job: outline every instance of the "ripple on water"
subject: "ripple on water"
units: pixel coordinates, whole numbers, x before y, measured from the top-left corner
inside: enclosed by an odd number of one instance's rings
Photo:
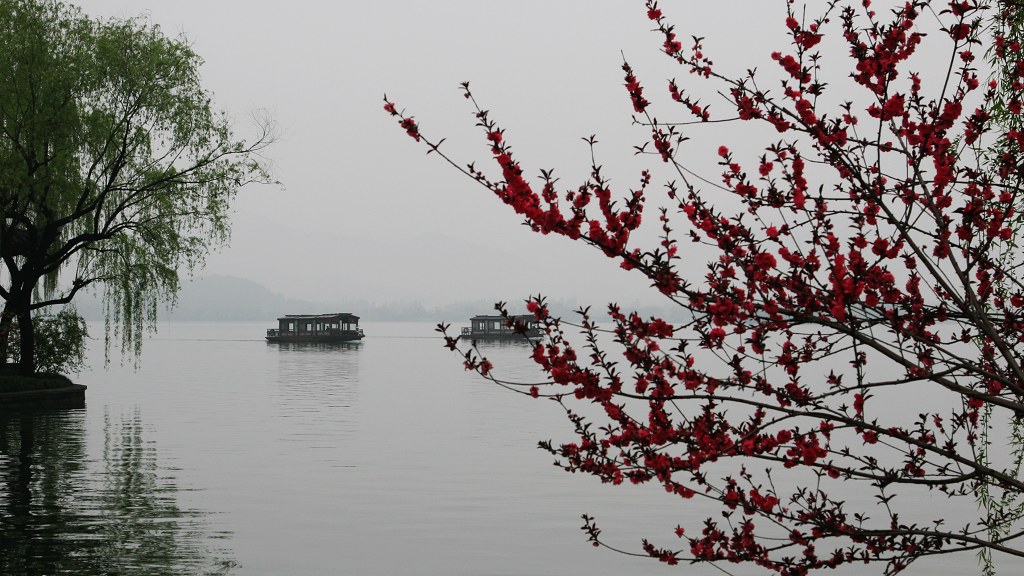
[[[87,438],[87,410],[0,412],[0,516],[0,574],[148,575],[215,574],[228,572],[237,565],[226,548],[231,533],[209,529],[202,511],[184,508],[177,503],[181,488],[171,468],[162,465],[155,442],[147,439],[148,431],[138,408],[125,413],[104,411],[102,438]]]

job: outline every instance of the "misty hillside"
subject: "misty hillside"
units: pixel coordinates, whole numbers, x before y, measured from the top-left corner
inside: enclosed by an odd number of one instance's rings
[[[158,313],[161,319],[180,320],[239,321],[271,320],[291,310],[306,310],[316,307],[312,303],[284,297],[255,282],[233,276],[211,275],[184,281],[179,295],[177,307],[169,311],[163,306]],[[102,308],[98,297],[94,294],[86,294],[75,300],[75,305],[81,315],[88,320],[102,319]]]
[[[245,279],[229,276],[212,275],[196,279],[183,285],[177,307],[162,316],[172,320],[207,320],[214,321],[235,320],[271,320],[293,309],[309,309],[313,304],[299,300],[289,299],[272,291],[260,284]]]
[[[662,297],[641,274],[627,272],[600,253],[585,246],[532,235],[525,231],[516,243],[497,248],[484,245],[482,239],[452,231],[424,233],[380,239],[349,236],[336,229],[297,230],[283,225],[278,234],[235,241],[229,249],[210,257],[206,269],[209,273],[251,279],[282,295],[318,302],[420,302],[429,307],[465,302],[520,301],[532,294],[542,293],[552,298],[601,305],[613,300],[623,304],[661,304]]]
[[[494,301],[482,299],[468,300],[433,306],[410,300],[397,300],[383,303],[352,299],[348,300],[314,301],[285,297],[256,282],[238,277],[221,275],[210,275],[184,281],[176,308],[169,311],[163,307],[159,312],[160,320],[197,321],[264,321],[271,323],[277,318],[286,314],[306,314],[338,312],[350,312],[368,321],[418,321],[462,323],[473,315],[494,313]],[[102,310],[98,298],[90,293],[75,299],[75,305],[82,316],[89,320],[102,320]],[[549,300],[549,308],[556,314],[568,316],[579,306],[574,300]],[[669,316],[671,311],[645,307],[641,313]],[[517,302],[511,302],[509,308],[516,311]]]

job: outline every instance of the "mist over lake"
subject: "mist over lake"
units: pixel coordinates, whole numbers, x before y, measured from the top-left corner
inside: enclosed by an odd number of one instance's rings
[[[33,563],[59,573],[62,558],[75,558],[74,574],[178,574],[221,573],[268,576],[294,574],[555,576],[562,575],[677,574],[679,569],[590,547],[580,529],[582,513],[595,515],[609,541],[636,551],[643,536],[671,545],[676,524],[717,512],[699,500],[681,502],[654,486],[614,487],[552,467],[550,455],[536,448],[537,440],[567,440],[571,431],[558,405],[513,394],[464,371],[458,358],[445,350],[430,323],[365,323],[366,339],[353,345],[267,344],[262,337],[270,322],[162,322],[158,333],[146,342],[139,371],[115,362],[105,371],[99,341],[93,341],[90,368],[75,380],[89,386],[85,409],[38,415],[7,414],[0,424],[0,473],[9,480],[0,488],[0,511],[5,529],[0,565],[17,568]],[[483,348],[504,377],[526,381],[539,377],[526,347],[505,342]],[[916,563],[909,574],[959,575],[977,570],[970,554]],[[721,574],[711,566],[691,566],[686,574]],[[725,565],[734,575],[757,573]],[[855,566],[840,573],[869,576]],[[103,327],[91,324],[95,336]]]
[[[485,291],[488,297],[449,299],[443,303],[426,298],[409,295],[401,299],[386,301],[352,297],[347,293],[322,300],[305,299],[278,293],[259,283],[239,277],[210,274],[186,280],[175,304],[165,306],[160,312],[160,318],[171,321],[271,321],[285,311],[342,311],[355,313],[364,319],[371,321],[457,322],[478,314],[493,314],[496,301],[506,301],[512,310],[521,310],[523,302],[529,293],[517,293],[507,287],[500,290]],[[102,320],[102,305],[96,294],[87,294],[74,303],[82,317],[96,321]],[[551,297],[549,301],[552,310],[570,317],[584,303],[573,297]],[[681,314],[677,308],[655,305],[633,306],[642,314],[659,314],[670,319]]]

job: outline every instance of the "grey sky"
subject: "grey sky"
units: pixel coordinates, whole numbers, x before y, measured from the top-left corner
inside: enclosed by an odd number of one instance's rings
[[[603,256],[567,240],[533,235],[496,199],[406,137],[381,107],[384,92],[418,119],[427,134],[448,138],[447,150],[491,168],[484,142],[457,87],[460,81],[470,80],[477,98],[507,129],[506,135],[531,176],[543,168],[556,168],[565,186],[575,186],[589,169],[589,152],[580,137],[597,134],[600,158],[620,193],[638,181],[640,167],[656,163],[632,157],[632,145],[644,142],[645,132],[631,125],[631,108],[623,85],[620,53],[624,52],[667,117],[679,111],[667,106],[666,78],[689,76],[663,57],[641,1],[403,1],[279,2],[244,0],[85,0],[78,3],[88,15],[120,17],[146,13],[169,34],[184,33],[204,59],[203,78],[218,107],[231,112],[242,135],[250,127],[249,113],[265,109],[275,121],[282,136],[269,152],[284,188],[250,186],[237,198],[232,246],[209,260],[206,273],[242,276],[293,298],[379,301],[412,300],[434,303],[471,299],[518,299],[537,292],[599,305],[607,301],[658,303],[658,299],[639,276],[622,271]],[[663,2],[663,10],[678,23],[682,39],[694,34],[708,36],[707,48],[726,64],[754,47],[763,66],[771,49],[784,47],[784,38],[763,36],[764,27],[782,32],[784,2]],[[713,152],[719,143],[715,138],[704,144],[705,157],[693,161],[715,173]],[[751,65],[737,60],[734,70]]]

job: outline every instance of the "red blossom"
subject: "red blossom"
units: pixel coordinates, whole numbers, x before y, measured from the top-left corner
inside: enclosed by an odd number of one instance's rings
[[[995,34],[992,55],[979,49],[989,32],[974,23],[1012,17],[981,3],[953,0],[945,12],[914,1],[877,14],[868,0],[826,6],[817,17],[787,9],[788,47],[775,52],[768,82],[752,63],[746,73],[732,78],[714,68],[698,36],[683,51],[682,37],[652,0],[645,5],[664,52],[737,110],[714,118],[716,122],[742,121],[744,140],[732,148],[712,142],[721,133],[691,124],[710,121],[709,107],[672,80],[667,91],[677,117],[655,119],[633,68],[622,64],[635,122],[645,129],[637,154],[667,163],[663,194],[655,194],[652,173],[645,169],[635,190],[613,184],[595,160],[588,178],[563,189],[551,171],[524,169],[487,111],[474,111],[496,166],[491,175],[471,164],[465,171],[541,234],[557,234],[587,244],[646,282],[680,312],[676,323],[609,305],[603,317],[584,307],[565,323],[536,296],[524,304],[545,333],[528,354],[547,382],[504,386],[558,401],[569,417],[571,437],[562,444],[542,443],[564,470],[592,475],[609,485],[657,483],[670,498],[712,500],[720,510],[673,532],[687,544],[673,551],[642,541],[643,553],[666,563],[703,561],[748,563],[769,574],[803,576],[857,562],[885,564],[876,571],[898,572],[920,557],[967,549],[1021,546],[991,533],[985,510],[961,533],[922,521],[909,528],[899,510],[926,517],[930,510],[913,509],[912,494],[974,500],[980,482],[1013,496],[1024,492],[1024,480],[977,458],[977,444],[996,432],[989,422],[1015,422],[1024,411],[1024,378],[1018,353],[1024,338],[1024,300],[1016,252],[1024,159],[1024,131],[1018,125],[1024,82],[1020,38]],[[493,366],[459,336],[444,341],[461,354],[466,368],[494,377]],[[839,43],[849,56],[849,68],[836,70],[827,45],[819,54],[810,49],[827,42]],[[1003,76],[980,82],[981,56],[1000,59]],[[700,152],[718,154],[719,179],[700,173]],[[924,390],[929,398],[904,410],[902,394]],[[643,218],[644,204],[655,197],[665,203],[655,218]],[[588,516],[583,528],[594,545],[603,545],[602,535]],[[399,121],[411,137],[422,137],[411,116]],[[943,58],[911,59],[919,48],[944,54]],[[935,18],[949,35],[924,34]],[[946,69],[912,70],[942,60]],[[386,113],[402,116],[386,99]]]
[[[967,23],[962,23],[951,26],[949,29],[949,34],[953,39],[958,41],[963,40],[969,37],[972,31],[971,25]]]
[[[402,128],[405,129],[406,133],[416,141],[420,141],[421,137],[419,133],[419,128],[412,117],[401,118],[399,123]]]
[[[623,63],[622,69],[626,72],[625,81],[625,85],[632,101],[635,113],[643,113],[650,102],[643,97],[643,90],[628,63]]]

